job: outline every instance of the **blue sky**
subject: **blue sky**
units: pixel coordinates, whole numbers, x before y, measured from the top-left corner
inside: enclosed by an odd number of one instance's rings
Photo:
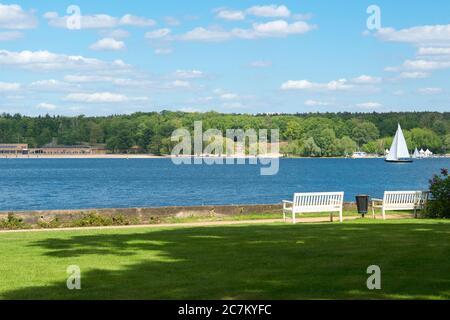
[[[450,2],[443,0],[433,1],[433,6],[424,1],[303,0],[278,2],[248,1],[110,1],[6,1],[0,0],[0,112],[28,114],[99,115],[166,110],[237,112],[241,113],[338,111],[369,112],[434,110],[450,111],[450,87],[449,83],[450,59]],[[367,28],[367,20],[373,16],[366,11],[369,5],[376,5],[380,10],[379,28]],[[82,17],[78,19],[66,10],[72,5],[78,6]],[[80,21],[80,28],[73,29],[73,21]]]

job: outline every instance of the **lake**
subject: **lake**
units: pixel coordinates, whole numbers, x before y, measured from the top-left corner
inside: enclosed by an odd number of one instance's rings
[[[382,197],[384,190],[427,190],[428,180],[443,167],[450,168],[450,158],[416,160],[413,164],[389,164],[380,159],[281,159],[279,174],[272,176],[261,176],[259,165],[175,165],[168,159],[0,159],[0,211],[11,210],[31,210],[145,207],[174,206],[221,204],[266,204],[279,203],[284,199],[291,199],[294,192],[345,191],[345,201],[354,201],[355,194],[368,194],[374,197]]]

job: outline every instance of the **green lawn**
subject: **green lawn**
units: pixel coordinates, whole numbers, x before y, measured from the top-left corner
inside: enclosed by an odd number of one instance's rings
[[[222,226],[197,228],[183,227],[148,229],[134,229],[12,233],[0,234],[0,298],[5,299],[84,299],[308,299],[396,299],[450,299],[450,221],[410,220],[388,221],[361,219],[343,224],[285,224]],[[66,267],[77,264],[82,269],[81,290],[69,291],[66,287]],[[382,272],[382,290],[369,291],[366,287],[368,265],[380,265]]]

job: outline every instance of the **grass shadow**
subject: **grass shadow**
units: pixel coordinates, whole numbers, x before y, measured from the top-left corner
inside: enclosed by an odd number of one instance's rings
[[[93,231],[68,233],[63,236],[57,233],[35,234],[39,238],[28,242],[28,247],[22,249],[34,252],[34,259],[43,264],[52,264],[54,270],[59,270],[58,281],[53,280],[46,284],[25,285],[0,292],[0,296],[5,299],[385,299],[390,298],[419,299],[450,299],[450,260],[449,223],[432,223],[416,221],[411,223],[403,222],[390,223],[360,222],[336,224],[223,226],[219,227]],[[79,263],[82,271],[82,289],[70,291],[66,287],[66,268],[69,263],[74,264]],[[367,266],[380,265],[382,272],[382,290],[369,291],[366,286]]]

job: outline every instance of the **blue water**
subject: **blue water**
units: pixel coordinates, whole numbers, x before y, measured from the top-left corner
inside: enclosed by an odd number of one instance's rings
[[[187,165],[177,166],[167,159],[0,159],[0,211],[13,210],[75,209],[98,208],[152,207],[163,206],[222,204],[264,204],[279,203],[284,199],[291,199],[294,192],[345,191],[346,201],[353,201],[356,194],[368,194],[374,197],[381,197],[385,190],[415,190],[428,189],[428,179],[442,168],[450,168],[450,159],[428,159],[416,161],[412,164],[389,164],[380,159],[280,159],[280,172],[274,176],[260,176],[260,166],[250,165]]]

